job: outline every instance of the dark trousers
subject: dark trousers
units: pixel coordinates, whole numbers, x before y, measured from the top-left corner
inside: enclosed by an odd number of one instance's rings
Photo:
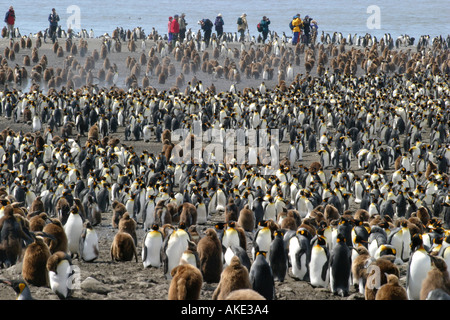
[[[212,30],[206,30],[204,33],[204,40],[207,48],[209,46],[209,42],[211,37]]]
[[[57,34],[56,36],[56,32],[57,26],[50,26],[49,31],[49,35],[52,40],[53,44],[55,42]]]
[[[180,29],[179,38],[180,42],[181,42],[183,41],[185,37],[186,29]]]
[[[262,34],[263,39],[263,43],[264,43],[268,36],[268,32],[270,31],[263,31]]]

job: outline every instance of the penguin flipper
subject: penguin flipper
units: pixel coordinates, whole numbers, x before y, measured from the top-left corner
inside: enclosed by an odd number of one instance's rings
[[[324,281],[326,281],[326,277],[329,269],[330,256],[329,251],[326,247],[324,247],[325,253],[326,251],[327,262],[323,264],[321,275],[321,279]]]

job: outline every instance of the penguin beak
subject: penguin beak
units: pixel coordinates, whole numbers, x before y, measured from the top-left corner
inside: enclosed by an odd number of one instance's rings
[[[12,282],[7,280],[1,279],[0,278],[0,283],[3,283],[7,285],[12,286]]]

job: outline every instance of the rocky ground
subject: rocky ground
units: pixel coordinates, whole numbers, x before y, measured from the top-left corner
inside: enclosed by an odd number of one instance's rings
[[[80,288],[75,290],[71,299],[84,300],[161,300],[167,299],[170,282],[164,278],[162,270],[153,268],[145,269],[142,264],[141,253],[144,232],[140,224],[138,228],[138,262],[111,262],[110,247],[116,231],[111,225],[111,212],[104,212],[102,219],[102,223],[96,227],[100,240],[100,257],[94,262],[90,263],[74,260],[74,265],[78,266],[80,271]],[[359,300],[365,298],[353,287],[349,297],[339,297],[332,294],[329,289],[313,288],[308,282],[295,280],[292,276],[288,276],[283,283],[276,283],[276,300]],[[142,52],[139,44],[136,52],[129,52],[124,45],[121,53],[110,53],[107,58],[118,66],[118,72],[120,76],[118,85],[123,84],[129,71],[124,63],[128,56],[138,58]],[[209,74],[199,71],[195,76],[204,82],[206,87],[214,83],[218,91],[228,90],[233,81],[222,79],[215,79]],[[54,52],[50,43],[44,43],[38,52],[41,57],[45,54],[48,59],[48,63],[55,68],[62,67],[65,58],[58,58]],[[49,288],[30,286],[31,291],[34,298],[39,300],[54,299],[59,299]],[[150,85],[160,90],[167,90],[173,87],[176,77],[180,72],[180,64],[175,62],[176,71],[174,76],[171,76],[165,84],[158,84],[156,77],[150,77]],[[158,152],[162,146],[154,141],[147,143],[140,141],[128,141],[127,144],[132,144],[138,152],[146,149],[150,152]],[[2,117],[0,121],[0,130],[9,127],[14,130],[31,131],[30,125],[22,122],[14,123]],[[0,278],[14,279],[21,276],[21,263],[10,268],[0,270]],[[204,283],[201,292],[201,300],[210,300],[218,283],[208,284]],[[243,76],[237,85],[239,90],[249,87],[255,87],[260,85],[262,79],[248,79]],[[11,288],[0,283],[0,300],[9,300],[14,299],[14,294]],[[32,54],[30,49],[21,49],[16,56],[16,61],[7,61],[12,68],[17,63],[21,65],[23,56]],[[318,159],[316,153],[305,152],[301,163],[307,166]],[[88,56],[95,49],[100,50],[101,40],[97,39],[88,39]],[[216,221],[224,221],[224,217],[216,214],[207,225],[199,226],[199,232],[210,226]],[[303,62],[298,66],[294,66],[294,73],[305,73]],[[8,40],[0,39],[0,52],[10,44]],[[278,82],[277,77],[270,81],[266,81],[267,86],[273,88]],[[401,283],[405,281],[405,266],[401,266]],[[146,41],[146,53],[150,49],[154,42]],[[123,141],[123,128],[116,135]],[[75,57],[80,63],[84,63],[85,59],[77,55]],[[94,72],[102,67],[101,62],[97,62]],[[185,79],[190,80],[195,74],[188,74]],[[221,56],[218,60],[221,64],[226,57]],[[41,89],[46,91],[46,85],[42,82]],[[286,152],[286,145],[282,145],[282,153]],[[30,73],[33,65],[27,68]],[[8,88],[12,88],[15,84],[10,84]],[[143,71],[139,80],[141,83]],[[314,75],[315,69],[310,73]]]

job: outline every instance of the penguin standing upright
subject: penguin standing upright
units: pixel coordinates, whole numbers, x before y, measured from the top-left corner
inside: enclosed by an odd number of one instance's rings
[[[84,223],[82,232],[80,238],[79,246],[80,256],[83,261],[87,262],[91,262],[97,259],[99,255],[99,241],[98,236],[96,231],[93,227],[90,221],[85,221]]]
[[[428,297],[429,293],[435,290],[440,289],[450,295],[450,278],[448,270],[447,265],[444,259],[438,256],[430,255],[432,266],[425,279],[423,280],[420,295],[420,299],[424,300]]]
[[[291,271],[294,277],[305,281],[309,280],[309,266],[311,254],[311,244],[310,246],[311,237],[308,231],[303,228],[299,228],[296,233],[289,241],[289,249],[288,249],[291,266]]]
[[[387,283],[381,286],[376,293],[375,300],[406,300],[408,299],[406,291],[399,283],[399,280],[397,276],[393,274],[387,274]]]
[[[181,260],[180,264],[171,270],[171,281],[168,293],[168,300],[199,300],[202,286],[203,282],[202,274],[199,269],[195,267],[183,260]]]
[[[423,245],[422,234],[415,234],[411,240],[411,245],[412,251],[410,259],[408,265],[406,283],[406,288],[409,300],[419,300],[422,286],[422,283],[426,277],[431,268],[431,260],[430,256],[426,250]]]
[[[164,272],[166,279],[172,279],[171,270],[177,266],[180,262],[181,257],[183,253],[187,248],[189,239],[189,234],[185,231],[183,226],[179,227],[179,228],[170,234],[165,240],[163,246],[163,264]]]
[[[237,290],[244,289],[251,289],[251,287],[248,269],[244,266],[242,264],[238,256],[234,256],[228,266],[222,271],[220,281],[213,294],[212,299],[215,300],[224,300],[228,296],[230,292]]]
[[[55,294],[61,299],[65,299],[69,297],[72,292],[70,284],[72,283],[71,278],[73,274],[72,263],[70,256],[66,252],[58,251],[49,257],[47,261],[47,268],[49,275],[49,281],[50,287]]]
[[[266,298],[266,300],[275,300],[275,287],[273,275],[272,270],[267,260],[266,256],[266,252],[260,251],[256,251],[256,257],[252,264],[249,273],[250,281],[253,290],[254,290]]]
[[[269,227],[268,222],[269,221],[264,220],[259,223],[259,228],[256,232],[253,240],[252,255],[253,259],[257,258],[256,257],[256,252],[259,251],[263,251],[267,253],[268,254],[270,254],[270,248],[273,238],[272,232]]]
[[[329,281],[329,263],[330,257],[329,250],[327,246],[327,242],[325,237],[318,235],[316,244],[312,247],[311,252],[311,257],[309,265],[310,278],[310,282],[313,287],[318,287],[327,288]]]
[[[351,267],[352,263],[351,258],[351,252],[349,247],[343,234],[339,233],[337,236],[337,241],[333,248],[330,259],[330,284],[331,290],[335,295],[339,295],[343,297],[348,296],[349,292],[350,280]]]
[[[52,255],[54,252],[61,251],[66,252],[68,249],[68,241],[66,233],[59,219],[55,218],[52,219],[48,218],[49,222],[44,227],[42,231],[46,234],[52,235],[52,238],[47,238],[49,237],[44,238],[44,241],[48,246]]]
[[[197,246],[197,250],[199,255],[201,267],[201,271],[203,276],[203,280],[208,283],[216,283],[220,282],[220,276],[223,269],[223,260],[222,245],[217,235],[215,229],[210,228],[205,231],[205,236],[200,239]]]
[[[64,230],[67,236],[68,244],[68,250],[72,258],[76,255],[79,259],[80,247],[79,248],[80,239],[83,229],[83,221],[76,207],[72,207],[70,213],[69,217],[64,225]]]
[[[162,263],[162,259],[161,252],[164,240],[161,232],[157,224],[153,224],[150,230],[146,234],[143,240],[142,249],[142,260],[144,268],[150,267],[154,267],[159,268]]]
[[[48,278],[48,272],[46,266],[48,258],[51,256],[50,250],[43,240],[43,236],[49,236],[40,231],[37,235],[33,234],[34,242],[29,245],[25,251],[23,258],[22,271],[22,278],[28,283],[37,286],[48,286],[49,283]]]
[[[287,273],[288,267],[288,261],[287,252],[285,247],[284,236],[284,232],[281,230],[276,230],[274,233],[274,238],[270,246],[269,257],[269,264],[272,270],[274,281],[284,282],[285,277]]]

